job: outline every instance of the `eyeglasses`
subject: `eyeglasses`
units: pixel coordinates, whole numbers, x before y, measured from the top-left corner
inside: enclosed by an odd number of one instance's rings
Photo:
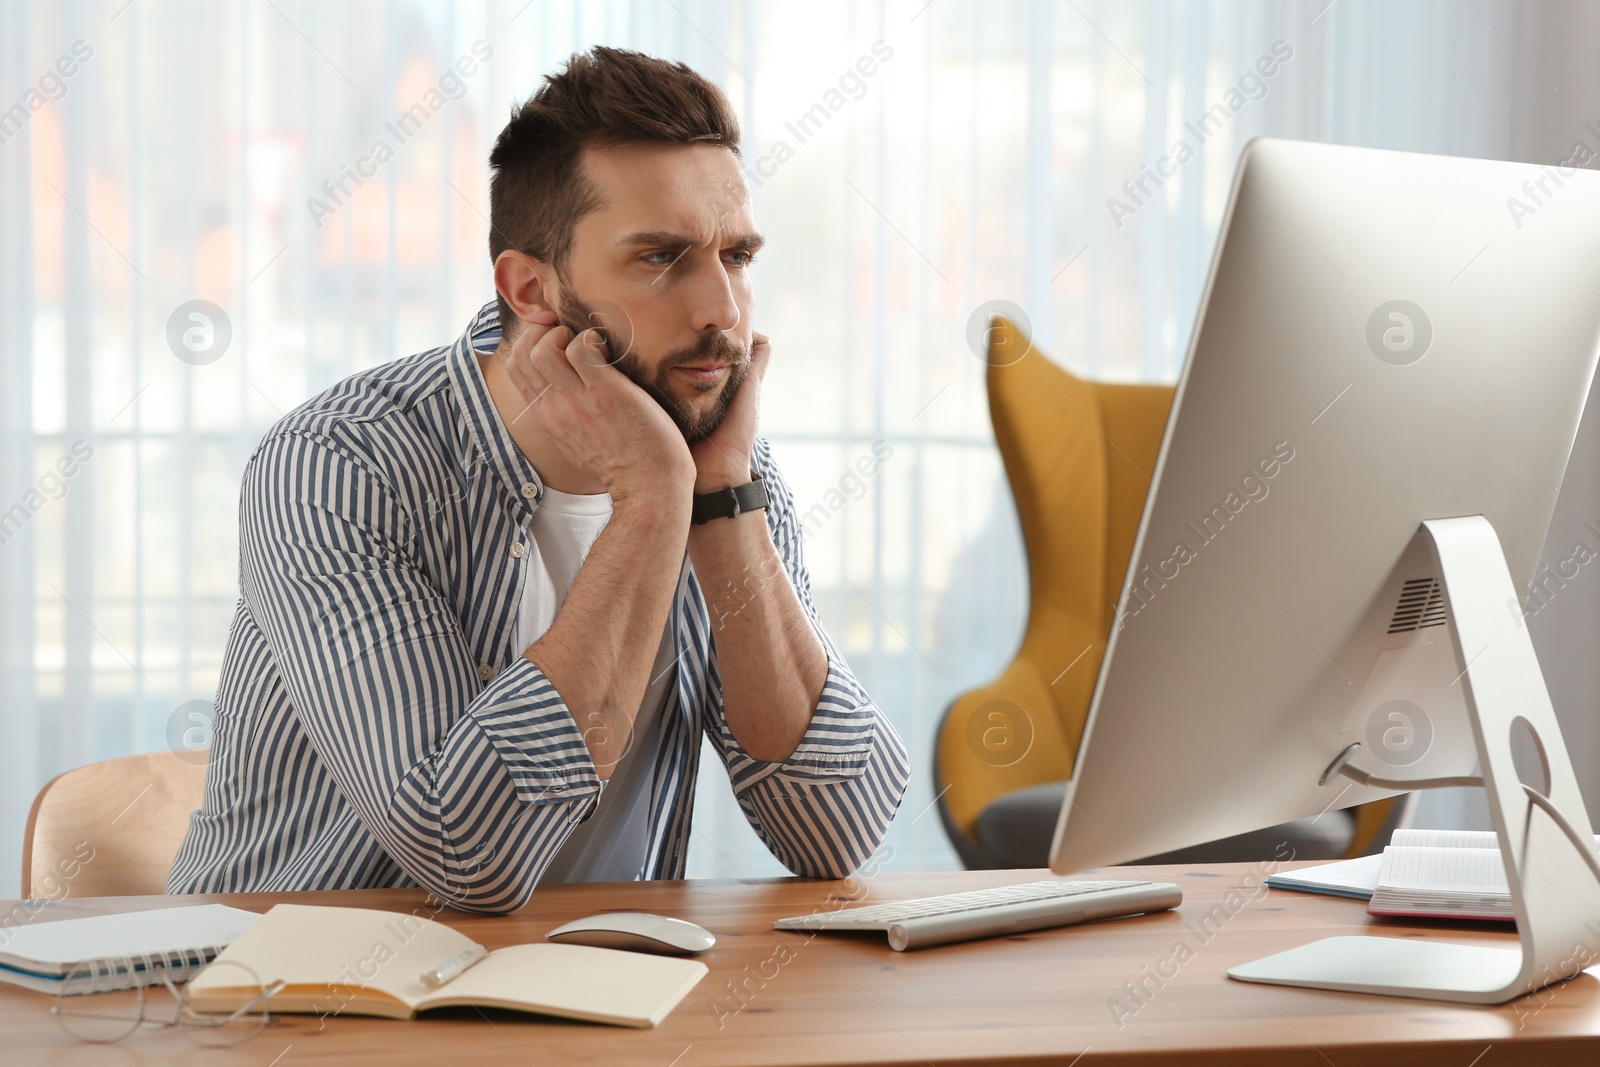
[[[214,961],[206,968],[223,970],[228,976],[227,986],[257,993],[231,1014],[197,1012],[189,1006],[187,987],[180,989],[161,963],[148,967],[126,959],[111,959],[78,965],[64,978],[51,1011],[65,1032],[77,1040],[100,1043],[118,1042],[142,1028],[159,1029],[175,1027],[194,1044],[210,1047],[226,1047],[240,1044],[258,1035],[269,1020],[268,999],[285,987],[283,980],[267,986],[250,967],[234,961]],[[175,1000],[176,1010],[159,1016],[150,1011],[145,992],[153,973]]]

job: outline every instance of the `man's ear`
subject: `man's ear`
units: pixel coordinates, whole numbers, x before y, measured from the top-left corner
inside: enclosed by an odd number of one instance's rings
[[[510,249],[501,252],[495,260],[493,273],[497,291],[520,320],[545,326],[555,326],[559,321],[556,311],[558,296],[554,288],[555,274],[549,265],[535,257]]]

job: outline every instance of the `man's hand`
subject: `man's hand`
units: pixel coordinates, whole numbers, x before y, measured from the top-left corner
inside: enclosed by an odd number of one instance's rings
[[[770,762],[786,761],[806,734],[828,676],[827,655],[811,625],[769,532],[767,511],[757,510],[691,527],[688,537],[689,555],[712,619],[725,718],[736,740],[752,758]],[[695,492],[701,494],[749,482],[761,387],[770,359],[770,339],[757,333],[753,338],[750,369],[722,423],[711,436],[691,447],[697,468]]]
[[[710,436],[689,447],[696,470],[694,493],[703,494],[747,483],[751,478],[751,459],[758,422],[758,411],[761,387],[770,357],[770,340],[757,332],[752,339],[749,372],[729,406],[724,420]]]
[[[686,500],[697,469],[681,432],[656,401],[612,364],[607,344],[598,330],[588,329],[575,336],[564,324],[525,322],[508,355],[507,374],[526,404],[533,408],[539,424],[568,462],[595,473],[619,507],[630,499],[667,492],[674,498]]]

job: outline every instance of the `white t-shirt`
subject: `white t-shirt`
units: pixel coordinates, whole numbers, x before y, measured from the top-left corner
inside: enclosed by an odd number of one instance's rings
[[[674,651],[670,618],[658,647],[640,709],[634,723],[632,743],[605,784],[596,811],[576,827],[549,866],[541,881],[556,883],[636,880],[641,877],[646,857],[649,805],[653,789],[662,713],[675,686]],[[530,523],[531,539],[519,604],[516,645],[524,650],[548,630],[591,548],[612,515],[612,502],[608,494],[578,495],[559,492],[546,486],[543,499]],[[591,725],[578,721],[580,732]]]

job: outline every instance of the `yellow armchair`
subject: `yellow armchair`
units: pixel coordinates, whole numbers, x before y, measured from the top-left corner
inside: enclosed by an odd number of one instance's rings
[[[990,333],[987,390],[997,443],[1012,487],[1028,558],[1029,610],[1024,637],[1014,660],[995,681],[958,697],[946,711],[935,744],[935,784],[947,833],[967,867],[1044,865],[1062,783],[1070,776],[1174,394],[1172,386],[1095,383],[1078,378],[1051,362],[1010,319],[995,317]],[[1359,854],[1381,830],[1392,809],[1385,800],[1360,810],[1362,816],[1324,819],[1302,851]],[[1001,841],[986,841],[981,825],[1017,806],[1021,803]]]

